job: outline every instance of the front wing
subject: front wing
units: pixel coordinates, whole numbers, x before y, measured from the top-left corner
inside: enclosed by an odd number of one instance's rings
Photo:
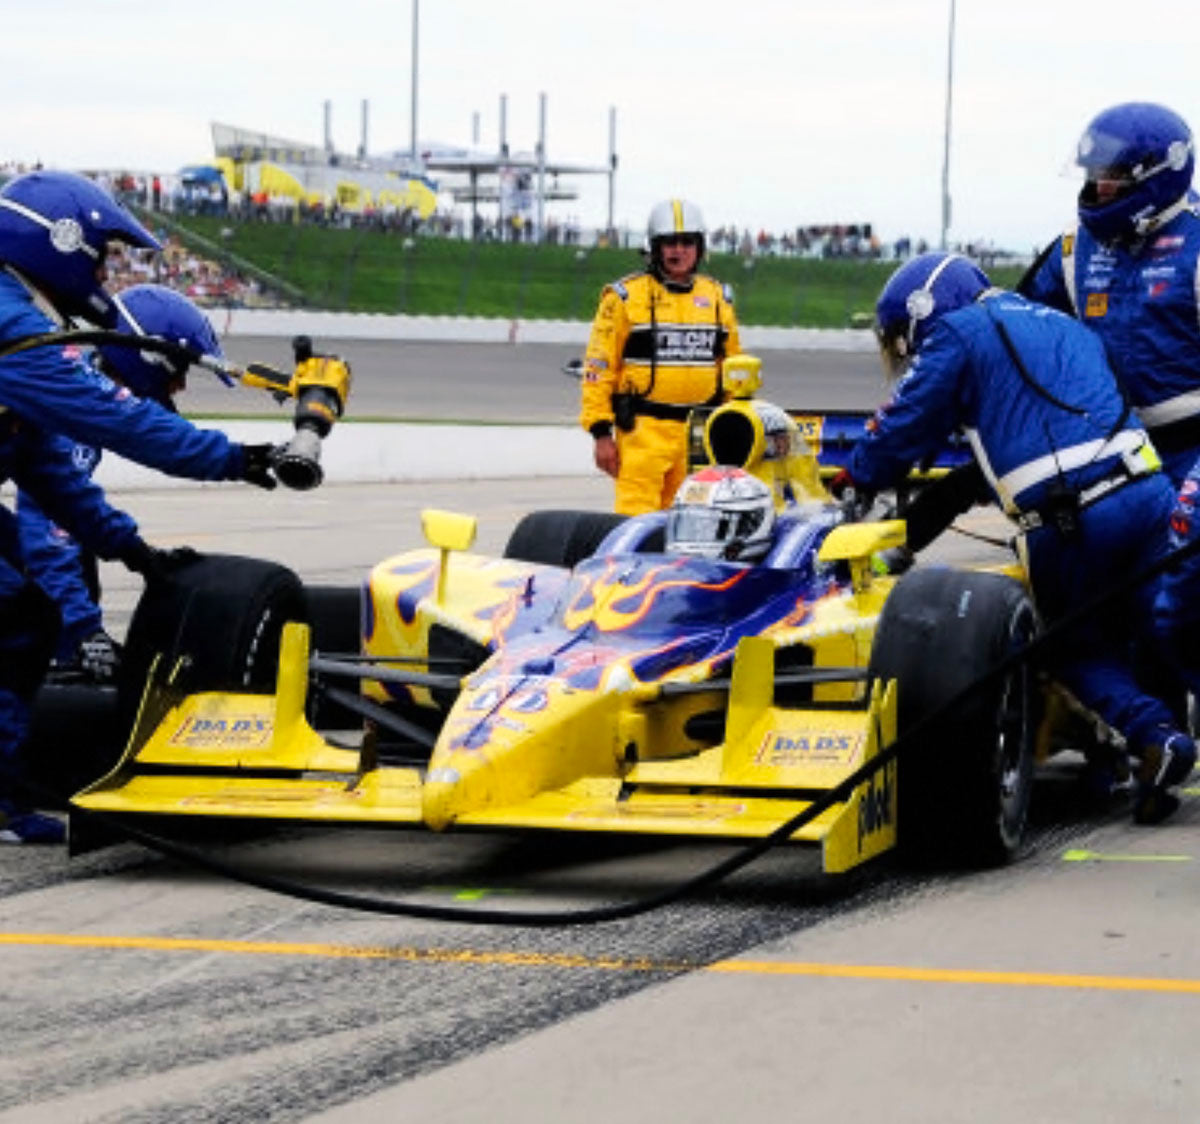
[[[170,673],[155,671],[129,747],[113,771],[72,799],[71,826],[72,851],[87,849],[95,813],[120,820],[151,816],[417,827],[425,824],[422,802],[425,769],[377,760],[370,735],[347,748],[313,730],[305,718],[309,635],[303,625],[286,626],[275,695],[208,693],[182,695],[172,689]],[[774,706],[774,648],[768,640],[748,637],[740,643],[734,664],[724,742],[695,755],[623,765],[611,775],[587,776],[516,802],[468,812],[456,819],[455,828],[578,831],[727,839],[759,839],[771,834],[861,767],[896,737],[896,686],[875,683],[861,705],[815,703],[802,709]],[[789,837],[789,842],[820,846],[824,871],[841,873],[891,848],[896,842],[897,766],[893,760]]]

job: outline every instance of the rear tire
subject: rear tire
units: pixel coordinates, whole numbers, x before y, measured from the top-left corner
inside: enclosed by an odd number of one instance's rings
[[[330,658],[361,654],[363,629],[362,614],[362,586],[310,586],[305,587],[306,604],[311,631],[310,652]],[[318,691],[310,689],[308,700],[308,719],[313,728],[325,730],[351,730],[362,726],[362,716],[326,698]],[[329,680],[332,685],[357,694],[360,684],[354,680],[339,678]]]
[[[566,510],[550,510],[529,513],[520,520],[510,536],[504,551],[504,558],[571,569],[582,559],[590,558],[611,531],[625,521],[626,517],[615,513]]]
[[[942,866],[993,866],[1011,859],[1021,845],[1030,803],[1036,723],[1033,672],[1024,662],[966,696],[901,752],[898,767],[898,842],[905,859]],[[875,636],[870,663],[872,678],[897,679],[900,735],[941,711],[953,698],[1036,635],[1036,616],[1028,594],[1018,582],[1002,575],[933,567],[913,571],[899,582],[885,604]]]
[[[362,601],[363,591],[361,586],[319,586],[307,585],[305,591],[308,621],[311,627],[311,651],[329,655],[360,654],[362,645]]]

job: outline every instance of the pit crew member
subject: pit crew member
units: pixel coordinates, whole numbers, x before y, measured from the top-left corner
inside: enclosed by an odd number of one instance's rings
[[[1113,366],[1158,451],[1173,482],[1178,486],[1200,455],[1200,215],[1189,195],[1195,164],[1194,140],[1189,126],[1172,110],[1152,103],[1123,103],[1101,111],[1087,126],[1079,142],[1075,159],[1085,178],[1077,200],[1077,222],[1047,248],[1018,284],[1019,293],[1073,315],[1102,338]]]
[[[722,402],[721,373],[723,358],[741,352],[731,288],[697,271],[705,255],[705,226],[699,209],[687,200],[671,199],[656,204],[649,216],[645,248],[647,268],[604,287],[584,358],[580,423],[594,439],[594,464],[615,479],[615,512],[631,515],[667,508],[687,472],[687,416],[693,405]]]
[[[96,558],[47,517],[27,491],[18,490],[17,507],[21,552],[27,573],[55,600],[63,621],[53,662],[61,669],[78,673],[99,684],[115,681],[119,665],[120,647],[103,626]],[[223,357],[219,341],[206,316],[185,296],[159,284],[140,284],[112,296],[117,310],[117,330],[135,336],[157,336],[178,344],[199,355]],[[105,342],[97,347],[89,361],[116,384],[175,414],[174,395],[185,387],[188,363],[165,355]],[[71,457],[79,470],[92,477],[103,453],[95,443],[74,442]],[[218,446],[217,455],[223,457],[226,451]],[[206,476],[215,469],[209,462]]]
[[[994,287],[980,269],[959,254],[933,253],[919,256],[899,268],[884,287],[876,307],[876,328],[886,366],[902,375],[890,401],[881,406],[833,487],[842,494],[850,487],[869,494],[897,483],[911,465],[936,451],[953,431],[963,428],[995,500],[1020,530],[1019,545],[1040,613],[1052,623],[1163,554],[1173,493],[1151,442],[1121,394],[1098,336],[1059,312]],[[1154,588],[1139,588],[1126,606],[1110,606],[1072,631],[1054,653],[1055,673],[1083,704],[1123,735],[1138,764],[1133,816],[1140,823],[1160,822],[1178,806],[1170,789],[1189,775],[1197,749],[1168,705],[1145,690],[1134,673],[1131,649],[1135,628],[1149,632]]]
[[[240,479],[272,487],[271,447],[237,445],[217,431],[202,431],[66,357],[59,345],[4,352],[17,341],[56,332],[76,316],[102,327],[113,326],[117,308],[103,286],[105,257],[110,241],[157,250],[155,238],[106,192],[82,176],[44,170],[17,177],[0,189],[0,481],[11,479],[33,497],[51,517],[102,558],[122,560],[131,570],[149,575],[163,571],[171,557],[143,542],[131,517],[108,506],[101,490],[73,466],[70,440],[99,444],[141,464],[216,479]],[[27,731],[31,704],[58,639],[59,613],[52,599],[23,572],[14,513],[0,505],[0,842],[58,842],[64,837],[61,823],[30,808],[20,783],[18,749]]]

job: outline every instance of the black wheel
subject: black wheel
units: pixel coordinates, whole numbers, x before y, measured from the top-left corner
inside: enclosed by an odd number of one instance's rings
[[[119,709],[127,729],[135,715],[153,658],[161,652],[171,662],[185,653],[191,661],[182,684],[187,691],[220,690],[267,692],[273,688],[278,662],[279,642],[284,623],[291,620],[307,621],[305,590],[296,574],[284,566],[253,558],[218,554],[200,556],[171,575],[169,580],[148,584],[130,621],[118,691]]]
[[[117,692],[112,686],[48,681],[39,690],[34,700],[30,731],[21,748],[22,774],[26,781],[29,801],[40,807],[63,805],[70,796],[108,772],[118,761],[124,746],[124,737],[118,721]]]
[[[305,592],[308,620],[311,627],[311,651],[327,654],[356,654],[360,652],[362,640],[362,586],[322,586],[306,585]]]
[[[591,556],[606,536],[627,518],[614,513],[566,510],[534,511],[523,517],[514,529],[504,550],[504,558],[534,563],[572,568],[578,562]]]
[[[994,865],[1010,859],[1021,845],[1031,796],[1036,703],[1033,671],[1023,662],[965,696],[900,753],[898,768],[898,840],[902,852],[908,859],[940,865]],[[1019,583],[1003,575],[935,568],[914,570],[900,581],[886,602],[875,636],[870,663],[872,677],[898,680],[899,730],[901,734],[935,714],[1008,655],[1025,645],[1036,633],[1036,616],[1028,594]]]
[[[308,618],[311,628],[310,651],[329,657],[359,654],[362,646],[362,586],[309,586],[305,590]],[[308,699],[308,719],[313,728],[327,730],[345,730],[359,728],[363,722],[361,716],[326,698],[318,691],[312,690]],[[355,680],[340,679],[330,680],[331,685],[358,694],[359,685]]]

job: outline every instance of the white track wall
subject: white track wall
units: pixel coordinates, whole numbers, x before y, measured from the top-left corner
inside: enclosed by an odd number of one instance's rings
[[[328,480],[352,483],[485,478],[503,476],[561,476],[594,474],[591,442],[579,428],[562,426],[464,426],[460,425],[347,422],[335,427],[323,446],[322,461]],[[586,345],[588,323],[560,321],[515,321],[469,318],[411,317],[320,312],[233,309],[208,311],[219,335],[288,337],[303,333],[322,339],[356,339],[441,342],[541,343]],[[876,346],[870,331],[758,328],[751,326],[742,329],[743,346],[750,351],[771,349],[873,351]],[[108,490],[196,487],[195,481],[175,479],[108,454],[103,459],[95,479]],[[286,433],[278,421],[237,421],[219,426],[236,440],[252,443],[280,440]]]

